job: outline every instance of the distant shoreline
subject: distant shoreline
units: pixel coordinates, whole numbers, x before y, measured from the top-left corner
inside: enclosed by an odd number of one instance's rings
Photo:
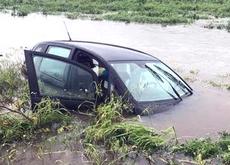
[[[4,0],[0,5],[0,11],[9,10],[13,11],[11,14],[15,16],[25,16],[29,14],[29,13],[40,12],[45,15],[50,14],[63,14],[67,16],[67,18],[73,19],[85,17],[95,20],[109,20],[125,22],[130,23],[128,22],[149,23],[166,24],[191,23],[199,19],[208,19],[212,17],[219,18],[230,17],[230,0],[223,1],[205,0],[207,1],[196,0],[198,1],[176,0],[123,0],[125,1],[115,0],[111,1],[107,0],[73,0],[64,2],[59,0],[49,0],[39,1],[35,0],[25,1],[20,0],[16,2],[9,0]]]

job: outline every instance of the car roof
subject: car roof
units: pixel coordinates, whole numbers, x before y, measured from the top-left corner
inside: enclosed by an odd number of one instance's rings
[[[94,55],[100,56],[102,58],[106,61],[129,61],[152,60],[158,60],[158,59],[151,55],[144,52],[129,48],[116,45],[109,44],[103,43],[94,42],[86,41],[70,41],[63,40],[59,41],[54,41],[50,42],[51,44],[54,43],[59,44],[70,45],[80,49],[94,53]]]

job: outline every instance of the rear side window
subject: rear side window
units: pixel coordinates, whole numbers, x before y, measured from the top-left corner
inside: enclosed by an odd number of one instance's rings
[[[64,80],[64,72],[66,68],[66,64],[64,63],[58,62],[54,63],[50,60],[45,58],[39,58],[41,59],[36,59],[41,61],[36,61],[35,66],[38,69],[43,72],[45,71],[51,76],[56,78],[57,80],[62,81]],[[62,57],[67,58],[69,57],[71,50],[72,49],[61,47],[53,46],[49,46],[46,52],[46,53]]]
[[[61,57],[68,58],[70,54],[71,50],[72,49],[60,47],[54,46],[49,46],[47,52],[45,53],[56,55]]]

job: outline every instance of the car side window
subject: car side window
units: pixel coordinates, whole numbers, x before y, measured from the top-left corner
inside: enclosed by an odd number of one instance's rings
[[[63,61],[42,57],[37,56],[33,58],[34,64],[38,61],[43,59],[43,61],[40,68],[35,67],[38,84],[40,95],[44,96],[65,97],[63,98],[74,99],[90,99],[88,100],[94,99],[95,95],[94,84],[94,79],[92,74],[88,71],[78,66],[71,64],[67,63]],[[65,67],[59,67],[61,66],[67,66]],[[66,71],[66,68],[68,68],[68,71]]]
[[[66,64],[64,63],[57,62],[57,63],[50,62],[50,60],[48,59],[43,58],[39,59],[36,59],[35,67],[40,70],[44,72],[44,71],[51,76],[56,78],[61,81],[65,80],[64,79],[64,72],[66,68]],[[53,46],[49,46],[46,52],[49,54],[56,55],[62,57],[68,58],[69,54],[70,56],[71,49],[62,47]]]
[[[70,54],[71,50],[72,49],[62,47],[54,46],[49,46],[46,52],[46,53],[56,55],[62,57],[68,58]]]

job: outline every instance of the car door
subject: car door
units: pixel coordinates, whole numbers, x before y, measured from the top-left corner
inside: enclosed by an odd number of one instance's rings
[[[81,64],[60,56],[52,55],[44,53],[26,50],[25,51],[25,59],[27,68],[29,85],[30,89],[31,102],[33,107],[44,97],[48,97],[52,99],[58,99],[64,107],[68,109],[75,110],[84,102],[86,102],[85,106],[80,107],[87,107],[93,104],[89,104],[89,102],[94,103],[96,99],[96,94],[95,87],[97,83],[97,77],[95,73],[89,68]]]

